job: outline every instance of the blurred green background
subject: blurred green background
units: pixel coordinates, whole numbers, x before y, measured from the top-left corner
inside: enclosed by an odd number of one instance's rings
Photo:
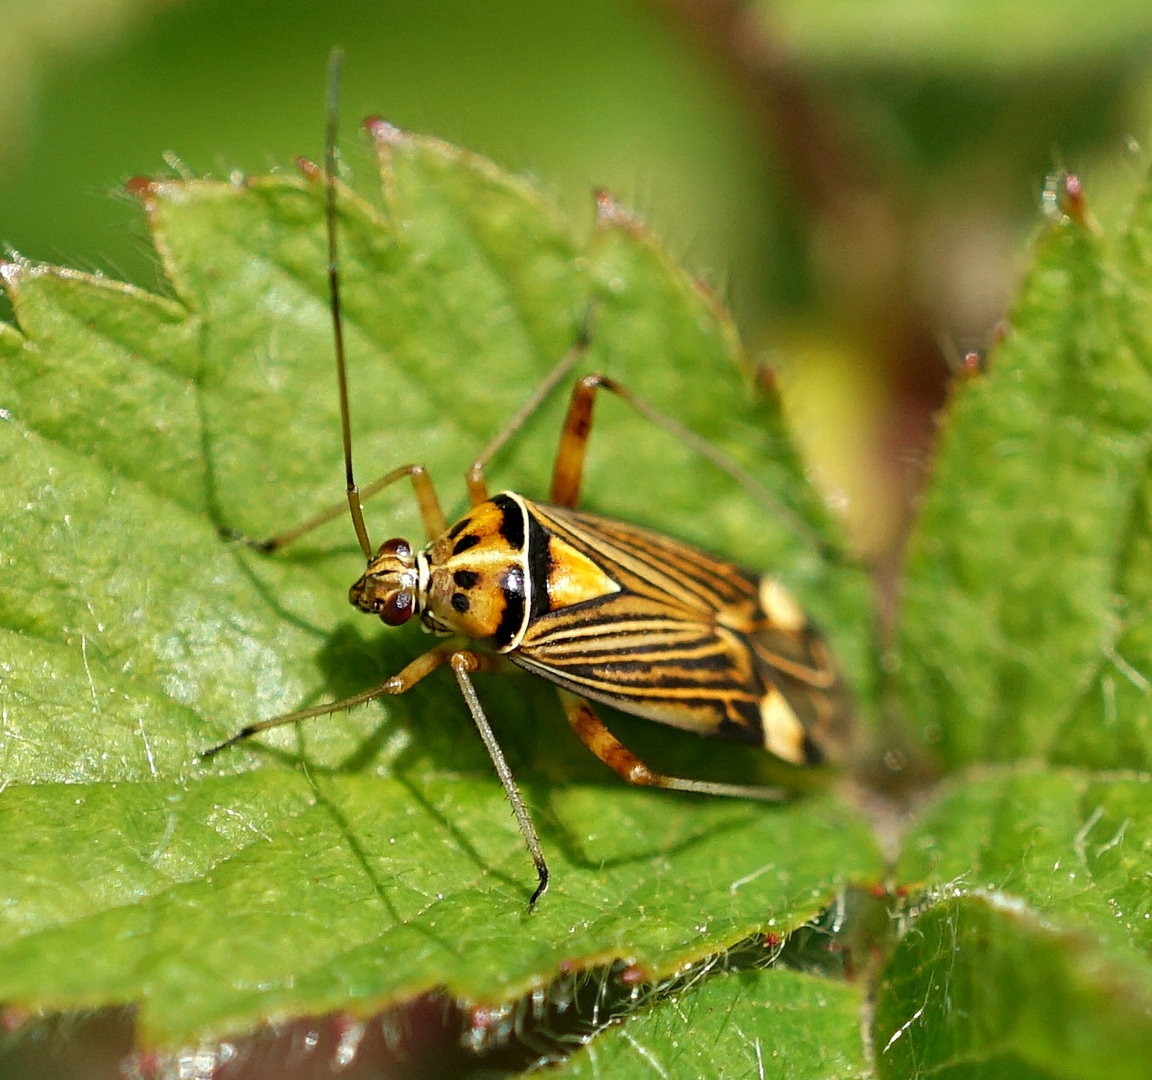
[[[161,289],[138,206],[121,189],[131,175],[226,174],[289,167],[297,154],[321,155],[325,61],[332,44],[346,47],[342,146],[360,188],[371,188],[374,168],[356,124],[370,113],[476,150],[513,172],[528,172],[587,229],[593,188],[605,187],[643,215],[674,253],[729,300],[757,364],[771,365],[827,496],[844,509],[858,548],[869,557],[893,556],[924,469],[951,364],[992,341],[1026,257],[1023,240],[1038,221],[1045,174],[1063,166],[1082,175],[1092,212],[1107,222],[1143,173],[1152,93],[1152,6],[1144,0],[1029,0],[1006,6],[982,0],[795,0],[742,4],[704,0],[377,0],[0,0],[0,241],[28,257],[99,271]]]

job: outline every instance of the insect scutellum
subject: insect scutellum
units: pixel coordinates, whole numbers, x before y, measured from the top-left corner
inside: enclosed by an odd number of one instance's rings
[[[591,318],[586,318],[572,346],[528,400],[479,454],[466,478],[472,508],[449,528],[424,467],[410,463],[393,470],[360,491],[354,480],[341,310],[336,219],[336,111],[340,56],[334,51],[329,71],[327,136],[324,171],[329,281],[349,512],[368,566],[348,592],[351,604],[395,627],[415,618],[446,640],[420,655],[385,683],[350,698],[253,723],[205,755],[275,726],[334,712],[383,696],[403,693],[440,666],[450,666],[513,810],[539,879],[528,905],[532,908],[548,886],[549,872],[535,828],[473,686],[471,674],[520,668],[556,684],[565,714],[576,734],[594,754],[629,783],[690,792],[777,801],[790,795],[785,789],[685,779],[654,772],[614,737],[590,705],[596,701],[640,717],[703,734],[719,734],[759,746],[797,766],[839,760],[850,740],[852,721],[848,695],[825,644],[785,586],[659,533],[577,509],[595,396],[605,389],[697,450],[749,489],[756,482],[710,445],[605,375],[589,374],[576,380],[559,440],[548,503],[539,503],[511,491],[489,497],[484,467],[575,367],[590,343]],[[361,506],[371,495],[405,478],[411,482],[428,539],[422,550],[398,537],[372,548]],[[255,546],[273,551],[342,511],[337,508]]]

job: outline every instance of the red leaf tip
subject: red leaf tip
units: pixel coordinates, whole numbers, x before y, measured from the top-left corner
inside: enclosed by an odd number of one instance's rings
[[[393,144],[403,141],[406,136],[404,131],[379,117],[373,116],[365,119],[363,124],[364,129],[375,141]]]
[[[650,977],[646,969],[642,966],[636,963],[632,963],[620,970],[618,977],[620,982],[627,986],[636,986],[650,981]]]
[[[1054,224],[1070,221],[1083,228],[1096,229],[1097,227],[1088,207],[1084,187],[1078,175],[1064,170],[1060,170],[1049,175],[1045,183],[1042,199],[1042,206],[1045,213]]]
[[[156,187],[155,183],[151,178],[143,176],[135,176],[128,179],[125,183],[125,189],[129,194],[141,199],[145,199],[156,195]]]
[[[623,214],[621,207],[612,195],[605,189],[597,189],[593,192],[597,217],[600,222],[611,222],[619,219]]]
[[[965,353],[960,362],[957,374],[960,378],[971,379],[983,374],[985,366],[984,361],[980,354],[972,349]]]

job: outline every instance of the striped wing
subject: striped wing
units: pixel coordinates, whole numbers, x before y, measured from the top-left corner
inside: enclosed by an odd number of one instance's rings
[[[649,530],[573,510],[528,503],[535,525],[548,540],[548,561],[538,568],[550,582],[562,580],[565,562],[590,561],[616,588],[573,602],[572,590],[555,589],[534,599],[532,619],[516,649],[508,654],[515,663],[583,696],[645,718],[706,734],[718,734],[761,745],[788,761],[806,764],[839,757],[850,716],[843,686],[820,639],[789,596],[775,584],[675,540]]]

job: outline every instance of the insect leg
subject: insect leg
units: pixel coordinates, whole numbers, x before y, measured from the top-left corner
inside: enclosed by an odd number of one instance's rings
[[[600,387],[612,388],[617,386],[604,375],[589,375],[580,379],[573,390],[555,457],[549,501],[560,506],[573,507],[577,505],[588,441],[591,429],[595,392]]]
[[[461,650],[451,655],[451,665],[456,675],[459,687],[505,791],[520,830],[537,871],[538,884],[529,901],[530,911],[548,887],[549,873],[536,831],[502,751],[492,731],[470,678],[471,672],[504,670],[507,662],[498,657]]]
[[[574,387],[558,446],[554,466],[550,501],[561,506],[575,507],[578,502],[583,470],[591,428],[596,390],[604,389],[618,396],[643,416],[704,456],[745,486],[762,490],[753,478],[709,443],[674,419],[663,414],[617,381],[604,374],[591,374],[581,378]],[[765,490],[764,498],[771,498]]]
[[[488,494],[484,471],[487,465],[495,455],[524,424],[556,387],[571,371],[586,351],[591,340],[592,309],[590,308],[576,340],[543,381],[501,430],[481,451],[467,473],[466,479],[471,505],[475,506],[487,500]]]
[[[639,414],[699,454],[737,482],[758,502],[776,516],[787,521],[794,530],[822,550],[827,548],[826,541],[742,467],[710,442],[636,395],[624,385],[604,374],[591,374],[581,378],[574,387],[558,446],[554,465],[550,501],[557,505],[575,508],[578,503],[583,470],[592,421],[594,400],[597,390],[604,389],[619,397]]]
[[[565,690],[558,690],[561,704],[576,735],[595,756],[630,784],[705,794],[769,801],[787,801],[793,793],[778,787],[730,784],[673,777],[653,771],[609,731],[586,700]]]
[[[385,474],[362,491],[356,485],[353,473],[351,427],[340,288],[337,223],[337,141],[339,88],[343,53],[339,47],[330,52],[326,98],[325,160],[322,175],[312,163],[300,161],[306,176],[324,182],[329,298],[341,418],[341,430],[346,479],[346,500],[330,507],[296,527],[262,540],[254,540],[227,530],[220,530],[227,538],[240,540],[259,550],[274,551],[345,512],[350,512],[358,540],[366,558],[370,560],[374,554],[363,519],[362,505],[371,496],[405,476],[411,479],[428,539],[432,540],[446,530],[446,522],[432,483],[422,465],[406,465]]]
[[[422,465],[408,464],[391,471],[357,492],[361,505],[380,491],[406,477],[411,480],[427,537],[430,541],[442,534],[447,526],[439,501],[430,477]],[[260,551],[273,552],[320,526],[348,512],[347,500],[334,504],[295,527],[262,540],[254,540],[228,530],[221,530],[226,538],[240,541]]]
[[[461,650],[458,640],[446,642],[425,652],[385,682],[368,690],[340,701],[296,711],[249,725],[225,741],[202,752],[200,758],[207,759],[241,741],[266,730],[351,708],[381,697],[403,694],[436,669],[446,664],[452,667],[466,703],[503,786],[538,874],[538,884],[529,901],[529,907],[533,907],[547,889],[549,874],[538,837],[518,788],[484,712],[471,680],[470,673],[504,671],[511,666],[501,657]]]
[[[451,661],[453,655],[459,651],[459,642],[448,641],[425,652],[388,680],[375,687],[339,701],[296,711],[250,724],[225,741],[201,753],[199,758],[206,759],[241,741],[269,729],[352,708],[383,696],[395,696],[404,693],[437,668]]]

